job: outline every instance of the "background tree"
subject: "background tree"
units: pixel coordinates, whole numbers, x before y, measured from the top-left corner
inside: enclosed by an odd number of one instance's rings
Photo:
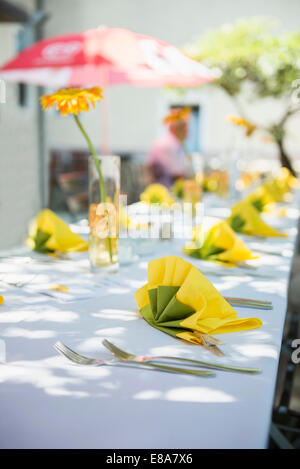
[[[220,29],[206,33],[203,37],[185,47],[186,51],[196,59],[207,65],[215,72],[216,78],[212,85],[217,86],[225,91],[227,95],[233,99],[242,118],[250,122],[257,128],[268,132],[278,147],[281,164],[291,170],[295,174],[289,157],[285,149],[286,125],[290,117],[300,110],[300,30],[292,33],[274,34],[276,22],[264,19],[253,18],[239,21],[232,25],[224,25]],[[268,125],[261,125],[248,119],[241,98],[245,95],[244,90],[248,83],[247,91],[248,101],[252,102],[259,99],[270,97],[281,99],[283,104],[283,113]]]

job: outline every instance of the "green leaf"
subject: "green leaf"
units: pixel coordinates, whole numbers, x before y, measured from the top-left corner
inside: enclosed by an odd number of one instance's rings
[[[238,215],[234,215],[230,220],[230,225],[235,232],[243,233],[242,232],[242,230],[246,222]]]

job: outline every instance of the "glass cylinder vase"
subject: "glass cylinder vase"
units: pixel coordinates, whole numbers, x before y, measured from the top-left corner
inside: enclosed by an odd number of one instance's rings
[[[116,156],[104,156],[98,157],[96,161],[94,157],[90,155],[89,160],[89,225],[90,229],[89,238],[89,259],[92,272],[99,272],[106,271],[112,273],[118,271],[118,225],[119,203],[120,179],[120,157]]]

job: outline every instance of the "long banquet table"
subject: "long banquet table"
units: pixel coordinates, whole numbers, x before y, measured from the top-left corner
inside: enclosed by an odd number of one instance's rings
[[[240,317],[259,317],[264,325],[256,330],[219,335],[227,343],[223,348],[225,357],[216,357],[201,347],[185,344],[149,326],[138,314],[133,292],[146,281],[148,260],[170,254],[182,256],[183,240],[156,241],[154,253],[120,269],[119,273],[107,278],[90,274],[85,254],[71,261],[39,262],[40,256],[31,255],[33,261],[18,257],[21,251],[13,250],[0,260],[0,292],[6,300],[0,309],[0,448],[265,448],[267,444],[281,341],[286,309],[288,281],[297,230],[298,212],[295,207],[288,209],[287,217],[274,219],[277,225],[289,233],[289,237],[264,240],[245,238],[250,247],[273,252],[269,254],[261,254],[258,270],[229,269],[214,264],[187,258],[204,273],[221,293],[227,296],[261,298],[273,301],[273,309],[266,311],[242,308],[236,308]],[[58,339],[86,356],[110,358],[101,342],[105,337],[126,350],[145,355],[154,354],[173,355],[222,363],[261,368],[262,374],[252,375],[218,372],[213,379],[160,372],[121,365],[98,367],[75,366],[57,353],[52,346]],[[71,294],[65,299],[47,296],[41,285],[50,283],[68,285]],[[37,281],[38,287],[30,288],[30,280]],[[218,214],[218,210],[211,210],[210,214]]]

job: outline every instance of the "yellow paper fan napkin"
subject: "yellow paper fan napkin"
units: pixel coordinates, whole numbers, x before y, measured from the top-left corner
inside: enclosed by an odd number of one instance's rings
[[[271,179],[267,181],[261,186],[265,193],[269,194],[270,198],[270,202],[283,202],[285,199],[285,194],[290,191],[283,181],[281,181],[278,179]]]
[[[287,168],[281,168],[281,169],[277,177],[272,178],[266,181],[262,186],[263,190],[269,194],[273,200],[271,202],[289,202],[293,199],[291,193],[293,189],[297,187],[298,181],[290,172]]]
[[[275,229],[263,221],[258,211],[251,203],[246,200],[243,200],[234,205],[231,209],[231,215],[227,220],[232,229],[236,232],[251,235],[265,237],[286,237],[287,235],[279,232]]]
[[[282,217],[286,217],[287,213],[287,207],[278,206],[277,203],[272,201],[272,198],[269,192],[265,190],[266,189],[261,186],[248,195],[245,200],[251,203],[259,212],[263,212],[269,214]]]
[[[184,247],[184,252],[188,255],[195,258],[212,261],[216,261],[226,264],[224,265],[234,266],[238,263],[257,258],[257,256],[253,256],[251,251],[240,238],[239,238],[226,221],[221,221],[217,219],[204,220],[203,225],[193,228],[193,240]]]
[[[277,175],[273,180],[280,191],[282,194],[289,192],[294,189],[298,186],[298,179],[292,175],[288,168],[282,167],[279,171]]]
[[[154,183],[147,186],[144,192],[140,194],[140,200],[145,203],[152,205],[152,204],[157,205],[162,205],[165,207],[171,206],[174,202],[173,198],[172,198],[168,188],[163,185],[158,183]]]
[[[151,261],[148,265],[148,283],[138,290],[134,295],[140,312],[146,321],[152,326],[170,335],[198,344],[202,344],[201,334],[206,334],[210,335],[248,330],[260,327],[262,323],[258,318],[239,318],[236,312],[202,273],[190,263],[181,258],[174,256],[169,256]]]
[[[58,252],[64,253],[69,252],[88,251],[88,243],[79,235],[71,231],[67,223],[65,222],[53,212],[49,209],[41,210],[36,217],[31,223],[29,229],[29,236],[26,242],[35,251],[47,254],[52,254]]]
[[[259,212],[263,212],[277,216],[286,216],[287,211],[285,207],[278,207],[276,202],[274,202],[273,198],[269,191],[263,186],[259,186],[259,187],[248,195],[245,200],[251,203]]]
[[[276,208],[275,203],[284,202],[287,194],[290,193],[293,188],[297,187],[298,181],[290,172],[287,168],[281,168],[281,169],[277,177],[271,178],[248,195],[246,199],[247,201],[251,202],[254,207],[259,211],[264,211],[284,216],[284,210]]]
[[[267,206],[271,205],[274,205],[275,201],[273,196],[272,195],[267,189],[266,187],[262,185],[257,188],[248,195],[245,200],[250,203],[260,212],[265,211]]]

